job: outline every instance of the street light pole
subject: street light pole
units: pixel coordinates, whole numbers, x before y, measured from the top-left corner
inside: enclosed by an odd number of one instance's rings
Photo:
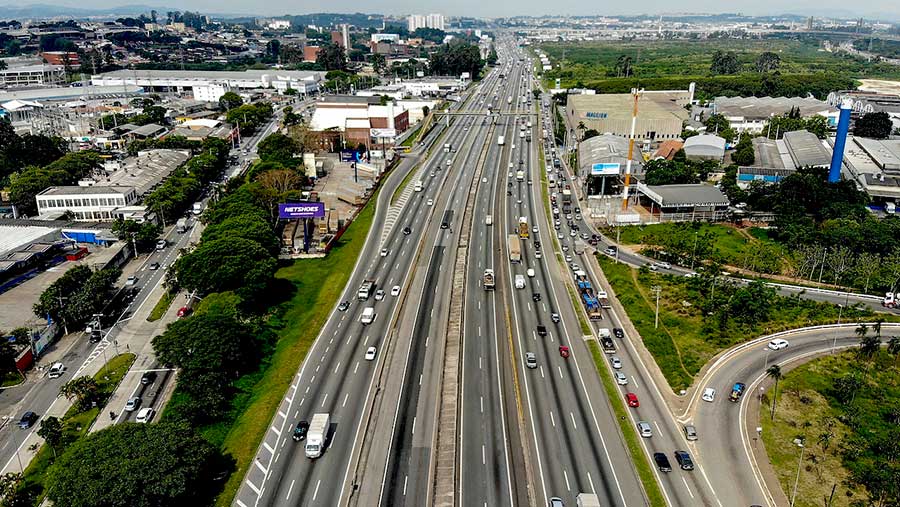
[[[658,329],[659,304],[660,295],[661,291],[661,286],[655,285],[651,287],[651,291],[655,292],[656,298],[655,323],[654,325],[655,329]]]
[[[802,464],[803,455],[805,448],[802,442],[798,442],[797,444],[800,448],[800,457],[798,462],[798,466],[797,473],[793,490],[791,497],[790,507],[793,507],[794,505],[797,493]]]

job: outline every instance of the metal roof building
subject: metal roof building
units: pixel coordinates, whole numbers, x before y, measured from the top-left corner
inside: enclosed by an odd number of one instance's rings
[[[629,143],[628,138],[607,134],[588,139],[579,143],[578,148],[579,174],[586,176],[591,175],[593,167],[597,164],[618,164],[622,167],[618,174],[624,173],[624,167],[627,161]],[[632,162],[632,173],[635,174],[643,172],[641,160],[639,154]]]
[[[647,185],[639,182],[637,188],[638,192],[643,195],[644,206],[660,221],[720,221],[727,218],[729,200],[719,188],[706,184]]]
[[[828,167],[831,162],[831,151],[823,145],[822,141],[816,135],[804,130],[784,133],[783,139],[795,167]]]
[[[720,162],[724,159],[726,139],[718,136],[707,134],[703,134],[687,138],[684,142],[683,149],[687,158],[691,160],[714,160]]]
[[[583,124],[586,129],[593,129],[602,134],[609,134],[625,137],[630,134],[632,111],[635,100],[631,94],[568,95],[566,110],[570,125],[574,127]],[[646,94],[641,96],[638,103],[638,114],[636,126],[636,138],[656,140],[676,139],[680,138],[683,121],[689,118],[689,113],[680,105],[665,94]]]

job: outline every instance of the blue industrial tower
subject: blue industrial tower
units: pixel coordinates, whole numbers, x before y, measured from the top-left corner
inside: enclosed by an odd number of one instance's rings
[[[840,181],[842,164],[846,141],[849,128],[851,108],[850,101],[843,101],[840,107],[840,112],[833,152],[830,168],[828,181],[832,183]]]

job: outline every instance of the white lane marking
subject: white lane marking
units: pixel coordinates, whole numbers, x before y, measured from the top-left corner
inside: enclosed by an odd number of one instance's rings
[[[635,377],[633,375],[631,376],[632,382],[633,382],[635,386],[635,390],[638,389],[637,381]]]
[[[482,362],[482,357],[479,357],[479,369],[483,369]]]
[[[539,368],[542,378],[545,378],[543,367],[544,366],[540,366],[540,368]]]
[[[655,425],[659,434],[662,434],[662,431],[659,425],[656,421],[654,421],[654,425]]]
[[[681,476],[682,480],[691,498],[694,498],[694,496],[686,480],[684,475]]]
[[[486,463],[486,458],[485,445],[482,445],[482,464],[485,465]]]
[[[357,361],[355,365],[353,373],[355,374],[357,372],[359,365],[359,361]]]
[[[420,387],[422,383],[423,374],[420,374],[418,384]]]
[[[566,470],[563,470],[564,474],[564,478],[566,483],[566,487],[567,491],[571,491],[571,489],[568,477]]]
[[[552,411],[549,412],[551,423],[554,428],[556,427],[555,423],[555,419]]]
[[[264,467],[263,466],[259,460],[255,460],[255,465],[265,474],[267,473],[267,469]]]
[[[484,409],[483,396],[481,396],[480,399],[480,411],[482,414],[484,413]]]
[[[570,412],[570,414],[572,421],[573,426],[576,431],[577,431],[577,423],[575,419],[574,414],[573,412]]]
[[[406,496],[407,487],[408,479],[408,475],[404,477],[403,496]]]
[[[587,475],[589,483],[591,488],[591,492],[595,494],[596,494],[596,490],[593,482],[592,479],[590,472],[588,472]]]
[[[337,373],[340,367],[341,363],[340,361],[339,361],[336,366],[334,370],[334,374],[338,374]]]
[[[412,427],[411,434],[414,434],[415,433],[416,421],[416,416],[414,416]]]
[[[369,336],[370,335],[366,335],[364,341],[364,346],[366,346],[368,344]]]
[[[305,398],[303,398],[298,405],[298,409],[300,407],[302,407],[302,405],[305,401]]]
[[[318,491],[321,483],[321,480],[317,481],[313,496],[312,495],[312,500],[315,500],[317,496]]]
[[[321,403],[320,407],[324,407],[324,405],[327,399],[328,395],[328,393],[326,393]]]
[[[292,480],[287,493],[285,500],[289,500],[293,488],[295,483],[295,480]]]
[[[346,405],[349,395],[349,393],[346,393],[342,404],[342,408]]]
[[[558,370],[560,378],[562,379],[563,377],[562,370],[561,372],[561,368],[562,367],[558,366]]]

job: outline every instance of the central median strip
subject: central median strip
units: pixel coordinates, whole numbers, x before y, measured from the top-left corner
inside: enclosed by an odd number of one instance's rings
[[[608,399],[617,419],[633,464],[642,483],[650,505],[662,507],[666,506],[666,502],[648,459],[644,453],[634,426],[630,422],[624,402],[605,364],[605,356],[594,339],[587,342],[596,369],[599,375]]]

